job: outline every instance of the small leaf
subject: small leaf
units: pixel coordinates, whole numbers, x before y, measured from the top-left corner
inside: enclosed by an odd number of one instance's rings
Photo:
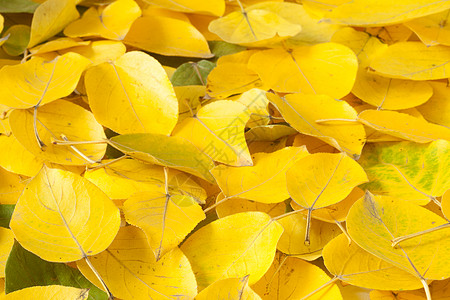
[[[177,248],[166,254],[162,259],[157,262],[144,234],[140,229],[133,226],[127,226],[121,228],[117,236],[111,245],[106,250],[99,254],[92,257],[91,262],[115,297],[126,299],[172,299],[177,298],[181,300],[186,300],[191,299],[196,295],[197,291],[196,281],[188,260],[184,254]],[[81,272],[92,282],[100,287],[101,285],[96,276],[84,260],[77,261],[77,265]]]
[[[145,162],[166,166],[181,170],[203,178],[212,182],[214,179],[209,171],[214,167],[214,163],[209,156],[199,150],[191,143],[181,138],[150,134],[129,134],[127,135],[121,135],[111,138],[111,144],[119,150],[135,158]]]
[[[172,86],[164,70],[157,60],[145,53],[138,51],[133,51],[125,54],[114,62],[107,62],[91,68],[86,72],[85,81],[90,107],[99,122],[113,130],[119,133],[143,133],[170,134],[177,121],[178,109],[178,102]]]
[[[76,53],[67,53],[52,60],[48,61],[40,57],[34,57],[30,60],[22,64],[8,66],[4,66],[0,71],[0,99],[1,104],[14,108],[26,109],[38,105],[42,105],[69,95],[75,88],[83,71],[89,65],[89,60]]]
[[[216,65],[209,61],[205,60],[201,60],[198,62],[191,62],[185,63],[178,67],[172,76],[171,81],[174,86],[183,86],[202,85],[206,85],[206,79],[211,71]]]
[[[73,173],[44,166],[42,170],[28,183],[17,204],[11,220],[10,226],[14,233],[16,238],[23,247],[48,261],[59,262],[68,262],[78,260],[100,252],[107,248],[114,238],[119,228],[120,222],[119,211],[108,197],[94,185],[85,179]]]
[[[259,212],[246,212],[232,215],[212,222],[201,228],[189,237],[180,248],[185,253],[191,264],[196,277],[200,291],[217,280],[222,279],[250,275],[249,284],[252,285],[262,277],[272,263],[275,253],[277,242],[283,230],[281,226],[276,221],[272,221],[267,214]]]
[[[107,294],[99,289],[90,282],[76,269],[68,266],[62,263],[54,263],[48,262],[31,253],[26,250],[16,242],[12,249],[7,262],[6,271],[6,279],[5,291],[9,293],[29,287],[36,286],[60,285],[72,287],[89,289],[89,297],[86,299],[95,300],[107,299]]]
[[[30,40],[28,46],[30,48],[44,41],[58,33],[70,23],[79,17],[79,14],[76,8],[76,4],[77,0],[48,0],[38,6],[33,15]]]

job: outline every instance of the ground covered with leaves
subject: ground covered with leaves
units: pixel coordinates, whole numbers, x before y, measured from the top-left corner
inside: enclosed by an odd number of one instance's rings
[[[342,299],[450,299],[450,0],[324,0],[274,1],[252,0],[0,0],[1,25],[0,80],[0,267],[1,299]]]

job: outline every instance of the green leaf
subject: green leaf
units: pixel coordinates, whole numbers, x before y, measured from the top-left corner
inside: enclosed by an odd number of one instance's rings
[[[208,43],[211,51],[214,55],[216,59],[222,56],[228,55],[240,52],[246,50],[246,47],[221,41],[209,41]]]
[[[0,13],[34,13],[35,10],[39,5],[40,4],[31,0],[0,0]]]
[[[24,288],[36,286],[60,285],[81,288],[90,288],[88,299],[95,300],[108,299],[106,293],[102,291],[86,279],[81,272],[62,263],[54,263],[48,262],[31,253],[26,250],[17,242],[15,242],[6,264],[5,275],[6,273],[5,292],[10,293]]]
[[[174,86],[199,85],[206,85],[206,81],[207,77],[212,69],[216,66],[215,63],[206,60],[202,60],[198,62],[191,62],[185,63],[178,67],[172,76],[171,81]]]
[[[5,205],[0,205],[0,226],[2,227],[9,228],[9,223],[12,215],[14,211],[15,205],[13,204],[3,204]]]

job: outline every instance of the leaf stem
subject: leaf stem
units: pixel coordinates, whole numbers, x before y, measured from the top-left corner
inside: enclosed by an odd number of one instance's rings
[[[92,264],[87,256],[84,257],[84,258],[86,262],[102,285],[103,288],[108,295],[108,299],[113,300],[114,298],[114,297],[104,281],[101,277],[100,275]]]
[[[431,294],[427,281],[423,278],[420,279],[424,288],[427,299],[428,300],[432,300],[431,295]]]
[[[305,296],[300,300],[304,300],[312,296],[318,292],[322,290],[328,286],[336,282],[336,281],[340,279],[336,276],[318,288]]]
[[[425,230],[414,233],[407,235],[395,238],[391,240],[391,246],[394,248],[396,248],[399,243],[425,234],[450,227],[450,223],[445,223],[445,224]]]
[[[340,228],[344,235],[347,237],[348,241],[348,245],[350,246],[352,242],[352,240],[350,236],[347,231],[342,224],[342,223],[336,220],[335,221],[336,225]]]

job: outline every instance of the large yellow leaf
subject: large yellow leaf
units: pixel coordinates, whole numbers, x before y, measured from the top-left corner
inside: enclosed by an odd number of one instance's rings
[[[115,162],[107,161],[101,161],[106,164],[103,168],[84,172],[84,177],[93,183],[102,190],[112,199],[126,199],[136,192],[151,191],[155,189],[155,186],[159,187],[163,187],[165,183],[165,176],[163,167],[138,161],[134,159],[123,159]],[[190,196],[200,203],[204,203],[206,196],[204,189],[200,186],[191,178],[193,176],[171,169],[168,173],[168,186],[170,191],[174,189],[182,191],[185,194]]]
[[[54,300],[83,300],[88,298],[89,294],[89,289],[81,289],[72,287],[56,285],[51,285],[47,286],[34,286],[18,290],[8,294],[2,297],[1,299],[8,300],[26,299],[45,300],[51,299]]]
[[[256,46],[262,46],[266,44],[270,44],[273,40],[277,41],[291,37],[300,32],[302,28],[298,20],[299,11],[301,10],[300,5],[294,3],[274,2],[267,3],[263,2],[232,12],[224,17],[212,21],[207,29],[216,34],[223,40],[230,43],[241,44]]]
[[[348,46],[357,54],[359,63],[358,71],[355,83],[351,92],[362,100],[381,109],[403,109],[413,107],[422,104],[430,98],[433,93],[432,87],[426,82],[390,78],[386,78],[368,71],[367,70],[371,62],[377,55],[385,50],[388,47],[378,39],[364,32],[358,31],[348,27],[337,32],[333,37],[332,41]]]
[[[134,21],[141,16],[141,11],[135,0],[118,0],[104,7],[91,7],[84,13],[81,19],[77,20],[69,25],[64,30],[64,34],[70,37],[76,37],[99,36],[107,39],[122,40],[126,35]]]
[[[248,275],[242,278],[229,278],[221,280],[216,281],[206,288],[199,293],[195,298],[195,300],[227,299],[257,300],[261,300],[261,297],[252,290],[248,285],[249,276]]]
[[[415,19],[404,24],[415,32],[419,37],[424,44],[428,46],[432,46],[440,44],[450,46],[450,17],[449,10]]]
[[[36,138],[34,131],[33,109],[23,110],[14,110],[9,116],[10,125],[14,135],[22,145],[24,147],[39,159],[65,165],[85,165],[99,160],[104,156],[106,149],[106,144],[83,144],[74,146],[60,145],[53,144],[53,140],[64,140],[64,138],[70,141],[101,141],[106,139],[102,126],[96,121],[92,113],[77,105],[64,100],[58,100],[43,106],[38,109],[37,116],[36,129],[40,139],[45,145],[41,148]],[[80,151],[84,156],[80,155]],[[87,157],[91,161],[86,160]]]
[[[5,268],[7,260],[11,250],[14,243],[14,236],[13,232],[9,229],[1,227],[0,228],[0,277],[5,277]]]
[[[319,220],[311,220],[310,230],[311,240],[309,244],[305,245],[304,241],[307,228],[307,217],[301,213],[297,213],[280,219],[277,221],[283,226],[284,231],[278,243],[277,248],[280,251],[290,256],[294,256],[305,260],[312,261],[322,256],[322,250],[328,242],[341,233],[341,231],[336,224],[327,223]]]
[[[31,55],[35,55],[47,53],[55,51],[61,51],[61,50],[79,46],[85,46],[91,44],[91,41],[84,41],[80,39],[71,38],[65,37],[60,38],[54,39],[32,48],[29,51]]]
[[[398,237],[421,231],[447,223],[446,220],[424,208],[410,202],[397,198],[378,196],[366,193],[366,197],[356,202],[350,210],[347,220],[347,230],[353,240],[362,248],[372,254],[408,272],[421,280],[441,280],[450,277],[450,268],[447,263],[450,252],[450,241],[448,228],[425,234],[419,237],[403,241],[394,248],[391,240]]]
[[[215,221],[201,228],[188,238],[181,248],[190,261],[198,283],[200,291],[215,281],[221,279],[250,275],[248,284],[252,285],[264,275],[272,263],[275,254],[277,242],[283,231],[281,225],[271,219],[267,214],[260,212],[246,212],[232,215]]]
[[[116,235],[120,225],[120,216],[119,211],[105,194],[93,184],[80,176],[67,171],[45,167],[28,183],[15,208],[10,224],[16,238],[23,247],[48,261],[59,262],[66,262],[75,261],[101,252],[107,248]]]
[[[405,271],[396,267],[389,263],[373,255],[359,247],[356,243],[350,243],[347,237],[343,233],[328,243],[323,250],[323,256],[324,262],[329,272],[337,277],[346,283],[370,289],[389,290],[417,289],[422,287],[422,283],[416,277]]]
[[[164,70],[157,60],[145,53],[136,51],[127,53],[115,61],[99,65],[89,69],[86,74],[85,81],[90,107],[99,122],[113,130],[119,133],[141,133],[170,134],[177,121],[178,113],[178,102],[172,86]]]
[[[171,167],[203,178],[211,182],[215,180],[209,171],[214,167],[214,163],[210,157],[201,151],[190,142],[178,137],[169,137],[164,135],[146,134],[129,134],[127,135],[121,135],[113,137],[110,141],[111,145],[128,155],[142,161],[149,163]]]
[[[430,83],[433,88],[433,96],[424,104],[418,107],[417,108],[424,118],[430,122],[445,126],[450,128],[450,86],[446,84],[448,83],[435,81]]]
[[[168,253],[160,260],[156,261],[154,254],[147,241],[145,234],[139,229],[133,226],[127,226],[121,228],[116,238],[110,246],[103,252],[91,258],[91,262],[102,278],[114,296],[125,300],[132,299],[175,299],[186,300],[191,299],[197,294],[197,288],[196,281],[188,260],[184,254],[177,248]],[[77,266],[86,277],[100,288],[102,287],[96,276],[91,270],[84,260],[77,262]]]
[[[364,129],[362,125],[351,121],[356,119],[357,115],[356,111],[347,102],[337,100],[325,95],[315,95],[293,94],[281,98],[271,94],[268,94],[269,99],[277,108],[289,124],[301,133],[317,137],[323,141],[340,150],[345,152],[354,157],[359,157],[366,138]],[[342,122],[328,122],[320,123],[315,121],[324,119],[332,119],[345,120]],[[351,122],[344,122],[348,120]]]
[[[358,119],[362,123],[379,131],[393,136],[419,143],[426,143],[440,139],[450,140],[450,129],[446,127],[430,123],[422,119],[403,113],[391,111],[371,110],[365,110],[359,114]]]
[[[234,166],[252,166],[252,160],[245,140],[244,129],[250,115],[247,111],[247,107],[240,103],[228,100],[221,100],[206,105],[199,110],[193,117],[185,119],[183,122],[177,125],[173,132],[174,137],[182,138],[190,142],[214,160],[226,164]]]
[[[326,20],[333,23],[360,26],[378,26],[401,23],[412,19],[443,11],[450,8],[450,3],[445,0],[402,0],[393,2],[390,0],[356,0],[349,1],[335,8],[325,16]]]
[[[4,66],[0,71],[0,103],[13,108],[29,108],[38,105],[42,105],[68,95],[74,90],[82,73],[89,63],[89,60],[76,53],[69,53],[57,57],[51,61],[47,61],[39,57],[35,57],[25,63],[11,66]]]
[[[211,171],[223,193],[227,198],[232,196],[251,200],[264,203],[274,203],[281,202],[289,198],[289,194],[286,185],[286,179],[285,172],[298,160],[308,155],[308,153],[305,147],[289,147],[272,153],[256,153],[252,156],[255,165],[246,167],[233,167],[222,165],[217,166]]]
[[[310,263],[294,257],[288,257],[284,259],[282,255],[277,255],[271,267],[261,280],[251,287],[265,299],[276,300],[302,299],[331,280],[322,269]],[[324,299],[343,300],[338,286],[335,283],[325,287],[313,295],[311,295],[306,299],[317,300],[326,300]]]
[[[91,67],[105,62],[115,61],[125,54],[126,50],[126,46],[121,42],[117,41],[105,40],[100,40],[98,41],[94,41],[88,45],[84,46],[79,46],[67,49],[60,51],[61,53],[74,52],[80,54],[91,61]]]
[[[200,13],[212,15],[217,16],[221,16],[225,11],[225,0],[212,0],[208,1],[198,0],[175,0],[177,1],[169,0],[145,0],[143,1],[154,5],[163,7],[172,10],[191,13]]]
[[[258,50],[247,50],[249,51],[244,51],[234,54],[221,57],[217,60],[217,65],[209,74],[207,78],[207,91],[209,96],[216,98],[225,98],[235,94],[239,94],[247,91],[253,88],[258,88],[264,90],[269,88],[264,85],[256,72],[248,68],[247,64],[250,58]]]
[[[258,74],[263,82],[277,92],[315,94],[323,94],[328,95],[334,98],[340,98],[348,94],[351,90],[355,80],[358,64],[356,56],[350,49],[345,46],[334,43],[324,43],[312,46],[296,47],[289,51],[281,48],[259,51],[250,58],[248,66]]]
[[[270,113],[268,111],[268,107],[269,101],[264,90],[256,88],[253,88],[243,93],[236,101],[243,104],[247,107],[247,112],[250,113],[250,118],[246,125],[246,126],[251,128],[257,126],[267,125],[271,119]]]
[[[143,50],[169,56],[176,56],[195,57],[208,58],[213,56],[210,51],[206,40],[202,34],[193,26],[189,23],[182,20],[156,15],[141,17],[134,22],[124,40],[125,43]],[[148,28],[152,28],[150,33]]]
[[[44,41],[60,32],[63,29],[70,23],[79,17],[79,14],[76,7],[77,0],[47,0],[38,7],[34,13],[31,28],[31,34],[28,49]]]
[[[376,73],[386,77],[416,80],[428,80],[448,78],[447,65],[450,61],[450,48],[445,46],[440,45],[429,47],[420,42],[401,42],[389,46],[386,51],[374,58],[370,64],[370,68],[374,70]]]
[[[168,185],[166,185],[166,190],[162,187],[155,186],[153,190],[134,194],[125,201],[123,209],[127,222],[140,228],[144,231],[148,239],[150,246],[155,254],[157,261],[168,252],[179,245],[190,232],[194,229],[196,225],[206,217],[202,209],[195,199],[187,195],[183,195],[182,191],[168,191]]]
[[[424,205],[428,203],[432,197],[437,197],[442,195],[450,186],[450,174],[448,171],[450,168],[450,143],[446,141],[441,140],[426,144],[419,144],[411,142],[396,142],[369,144],[365,149],[359,161],[367,173],[370,181],[362,187],[366,188],[376,194],[386,195],[412,201],[418,204]]]

